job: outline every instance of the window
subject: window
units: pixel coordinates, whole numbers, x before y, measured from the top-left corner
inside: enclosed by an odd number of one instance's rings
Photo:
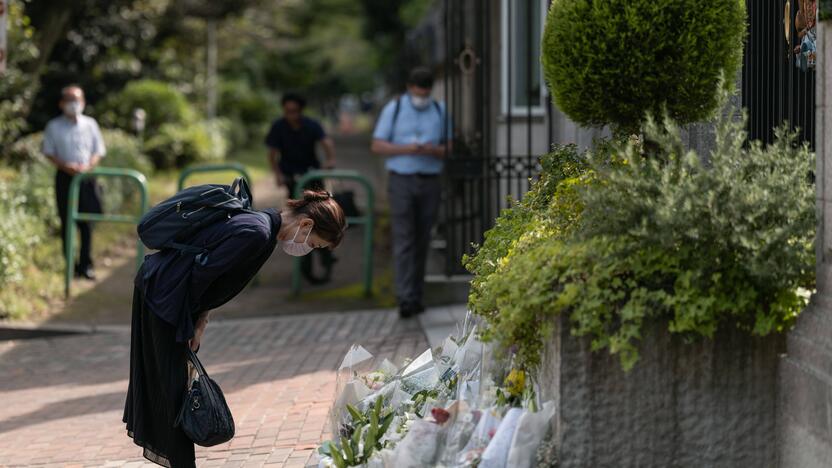
[[[545,94],[540,63],[540,45],[547,4],[547,0],[502,0],[502,85],[501,89],[503,113],[521,116],[529,114],[540,115],[544,113]]]

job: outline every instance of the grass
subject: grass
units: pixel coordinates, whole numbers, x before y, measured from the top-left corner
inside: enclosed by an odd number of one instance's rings
[[[364,286],[363,282],[356,282],[342,287],[331,289],[305,292],[301,292],[299,299],[303,301],[350,301],[363,297],[364,290]],[[393,277],[392,270],[388,268],[374,275],[371,289],[372,291],[372,306],[380,308],[390,308],[396,306],[396,300],[393,291]]]

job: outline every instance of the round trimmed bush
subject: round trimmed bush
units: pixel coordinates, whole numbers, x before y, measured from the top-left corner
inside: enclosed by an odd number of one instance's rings
[[[708,119],[718,107],[720,100],[719,84],[732,89],[742,58],[745,33],[745,0],[554,0],[549,12],[542,45],[542,61],[545,75],[557,106],[573,120],[583,125],[596,126],[611,125],[615,131],[636,132],[648,111],[658,116],[666,108],[668,115],[681,124]]]
[[[164,125],[169,124],[186,125],[196,120],[196,113],[184,94],[168,83],[152,80],[138,80],[128,83],[124,89],[117,94],[107,99],[103,104],[103,110],[100,114],[102,123],[106,126],[110,127],[114,126],[127,131],[132,131],[132,115],[135,108],[143,108],[146,113],[146,135],[152,136]]]

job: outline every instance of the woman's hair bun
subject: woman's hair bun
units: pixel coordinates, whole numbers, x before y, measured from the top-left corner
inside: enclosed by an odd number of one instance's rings
[[[313,219],[315,223],[314,230],[325,239],[331,242],[333,248],[341,242],[346,226],[346,218],[342,209],[327,191],[305,190],[302,198],[295,200],[288,200],[287,204],[294,214],[303,214]]]
[[[303,200],[307,202],[320,202],[325,201],[331,198],[329,193],[325,191],[320,191],[306,190],[303,194]]]

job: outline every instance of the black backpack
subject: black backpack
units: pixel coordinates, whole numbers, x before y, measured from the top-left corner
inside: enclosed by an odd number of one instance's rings
[[[266,215],[252,210],[252,194],[244,177],[238,177],[230,186],[213,184],[195,186],[182,190],[172,197],[160,203],[147,212],[140,220],[137,229],[140,239],[148,248],[160,250],[170,248],[197,255],[197,261],[205,260],[199,257],[206,252],[207,248],[187,244],[194,235],[207,226],[242,212],[249,212]]]

